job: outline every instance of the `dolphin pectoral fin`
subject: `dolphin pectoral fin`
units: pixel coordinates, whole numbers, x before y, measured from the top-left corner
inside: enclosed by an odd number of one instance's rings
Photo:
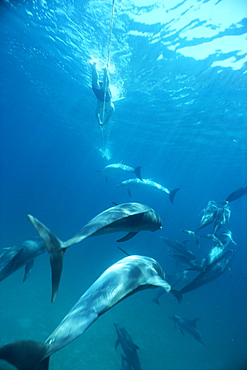
[[[129,232],[127,235],[122,238],[118,239],[117,242],[123,242],[128,240],[134,237],[138,232]]]
[[[115,343],[115,349],[117,352],[117,349],[120,343],[118,338]]]
[[[181,302],[183,298],[182,293],[180,291],[173,289],[172,288],[170,292],[175,296],[175,297],[178,301],[178,303],[182,303]]]
[[[0,348],[0,358],[15,366],[19,370],[49,370],[49,357],[46,357],[43,361],[43,359],[48,348],[46,344],[32,341],[18,341],[6,345]]]
[[[174,199],[174,198],[178,190],[180,190],[180,188],[177,188],[175,189],[171,191],[170,190],[169,199],[170,201],[173,205]]]
[[[158,305],[160,305],[160,303],[158,299],[156,298],[155,297],[152,301]]]
[[[169,293],[171,289],[171,286],[163,279],[159,276],[157,275],[153,276],[152,276],[147,279],[147,284],[148,284],[164,288],[167,293]]]
[[[129,196],[132,197],[130,189],[127,190]]]
[[[33,225],[36,230],[43,240],[49,253],[52,253],[61,249],[62,247],[62,243],[48,228],[37,219],[34,217],[30,215],[28,215],[28,218]]]
[[[62,270],[63,266],[63,262],[65,250],[62,249],[50,255],[50,262],[52,273],[52,296],[51,300],[52,304],[54,302],[57,295],[58,290],[61,278]]]
[[[34,264],[34,260],[30,261],[30,262],[26,264],[25,269],[24,277],[23,278],[23,282],[26,281],[30,274],[32,270]]]
[[[182,334],[183,336],[184,334],[184,333],[181,327],[180,330]]]

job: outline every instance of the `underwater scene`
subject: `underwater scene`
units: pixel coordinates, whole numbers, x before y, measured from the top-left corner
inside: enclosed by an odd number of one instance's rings
[[[244,0],[0,0],[1,99],[0,158],[0,370],[80,370],[247,370],[247,79],[247,6]]]

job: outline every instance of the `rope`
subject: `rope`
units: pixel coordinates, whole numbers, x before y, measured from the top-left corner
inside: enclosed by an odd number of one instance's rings
[[[113,26],[114,12],[115,0],[112,1],[111,16],[110,25],[109,36],[107,52],[107,62],[106,67],[108,72],[108,69],[110,61],[110,53],[112,37],[112,30]],[[102,124],[104,121],[105,110],[106,100],[106,87],[104,90],[104,96],[103,109],[102,120]],[[101,125],[102,131],[103,129],[102,125]]]

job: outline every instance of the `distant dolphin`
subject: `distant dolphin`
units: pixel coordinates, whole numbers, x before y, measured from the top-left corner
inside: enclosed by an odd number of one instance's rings
[[[247,194],[247,182],[245,183],[239,188],[235,191],[230,194],[226,199],[227,202],[231,202]]]
[[[209,265],[205,266],[204,270],[198,275],[189,283],[185,286],[179,291],[172,289],[171,292],[177,299],[179,303],[181,302],[184,294],[191,291],[196,289],[210,282],[215,279],[222,274],[230,265],[231,259],[232,261],[234,250],[228,250],[220,251],[218,250],[213,261]]]
[[[62,271],[64,254],[65,250],[72,245],[80,242],[88,237],[123,231],[129,233],[125,236],[117,241],[122,242],[128,240],[136,235],[140,231],[156,231],[162,227],[162,222],[158,214],[154,210],[147,206],[139,203],[125,203],[110,208],[97,215],[82,228],[75,236],[64,242],[60,240],[44,225],[37,219],[30,215],[27,216],[37,231],[44,241],[47,249],[51,255],[50,260],[52,272],[52,303],[55,299],[59,285]]]
[[[100,171],[106,178],[106,179],[110,176],[114,176],[119,173],[128,172],[133,173],[141,180],[142,180],[141,173],[141,167],[139,166],[135,168],[129,166],[121,163],[115,163],[113,164],[108,165],[101,171]]]
[[[201,339],[201,335],[197,328],[196,324],[199,319],[189,320],[177,315],[173,315],[175,316],[170,317],[179,328],[182,334],[184,335],[184,331],[188,332],[190,334],[198,341],[203,345],[205,346],[204,342]]]
[[[25,265],[25,271],[23,279],[23,282],[28,278],[30,274],[33,267],[34,261],[35,258],[44,253],[46,249],[44,241],[40,238],[36,238],[35,240],[27,240],[20,244],[10,247],[4,248],[4,252],[0,256],[0,281],[2,281],[10,275]]]
[[[140,290],[159,286],[164,288],[168,293],[172,287],[164,280],[165,276],[164,272],[158,262],[151,258],[142,256],[129,256],[114,264],[105,271],[89,288],[82,296],[54,331],[44,343],[40,343],[32,341],[19,341],[8,344],[0,348],[0,358],[7,361],[15,366],[20,370],[47,370],[49,367],[49,357],[54,353],[69,344],[79,336],[105,312],[125,298]]]
[[[115,345],[115,349],[117,350],[119,344],[120,344],[126,357],[128,361],[131,365],[134,370],[141,370],[140,362],[139,357],[137,351],[139,348],[133,341],[129,333],[124,328],[117,324],[114,324],[116,331],[117,335],[117,339]]]
[[[144,188],[142,189],[150,188],[157,189],[169,194],[169,199],[172,204],[177,191],[181,188],[177,188],[171,191],[159,184],[149,179],[143,179],[141,180],[137,178],[133,179],[125,180],[120,184],[116,186],[127,189],[129,195],[131,196],[131,190],[134,189],[139,189]]]

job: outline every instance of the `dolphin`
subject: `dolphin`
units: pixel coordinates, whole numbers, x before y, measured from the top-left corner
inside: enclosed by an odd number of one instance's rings
[[[108,268],[89,288],[81,297],[53,332],[44,343],[32,341],[19,341],[8,344],[0,348],[0,359],[7,361],[15,366],[20,370],[47,370],[49,367],[49,359],[51,355],[70,343],[78,337],[104,313],[119,302],[138,291],[149,288],[162,287],[168,293],[171,289],[170,285],[165,281],[165,273],[157,261],[152,258],[136,255],[132,255],[122,259]]]
[[[126,180],[121,182],[117,187],[119,187],[127,189],[129,195],[131,196],[131,190],[134,189],[141,189],[152,188],[160,190],[168,194],[169,194],[169,199],[171,203],[173,203],[175,195],[180,188],[177,188],[171,191],[159,184],[149,179],[143,179],[141,180],[137,178],[133,178],[133,179]]]
[[[188,332],[190,334],[198,341],[203,345],[206,347],[204,343],[201,339],[201,335],[197,328],[196,324],[199,319],[197,318],[193,320],[189,320],[177,315],[175,315],[169,318],[174,321],[175,325],[177,325],[179,328],[182,334],[184,335],[184,331]]]
[[[173,253],[169,255],[174,258],[178,264],[182,265],[186,265],[192,267],[196,269],[200,269],[200,265],[195,256],[193,252],[186,248],[186,246],[187,240],[183,242],[180,242],[176,240],[169,239],[164,237],[160,237],[168,246],[168,251]]]
[[[222,274],[229,266],[230,268],[230,263],[233,257],[234,251],[232,250],[219,250],[215,253],[215,257],[213,261],[205,267],[203,271],[198,275],[189,283],[185,286],[179,291],[172,289],[171,292],[177,299],[179,303],[181,302],[184,294],[191,291],[196,289],[210,282],[215,279]]]
[[[223,202],[217,203],[214,201],[209,201],[206,208],[202,210],[203,214],[199,226],[195,232],[196,233],[201,229],[207,226],[212,223],[214,223],[214,228],[213,233],[216,233],[222,225],[229,221],[230,216],[231,212],[227,201]]]
[[[239,188],[230,194],[226,199],[227,202],[231,202],[247,194],[247,182],[245,183]]]
[[[33,267],[34,261],[35,258],[44,253],[46,249],[44,241],[40,238],[37,238],[33,240],[27,240],[20,244],[5,248],[3,252],[0,256],[0,281],[2,281],[10,275],[19,269],[25,266],[25,271],[23,279],[23,283],[28,278],[30,274]]]
[[[109,176],[115,176],[116,174],[125,172],[130,173],[134,173],[138,179],[142,180],[141,173],[141,166],[139,166],[135,168],[129,166],[121,163],[113,163],[115,164],[111,164],[104,167],[102,171],[100,171],[105,177],[106,175],[106,181]]]
[[[123,231],[128,232],[128,234],[117,241],[122,242],[128,240],[136,235],[140,231],[148,230],[149,231],[156,231],[162,227],[162,222],[158,214],[151,208],[145,205],[138,203],[124,203],[110,208],[97,215],[84,226],[75,236],[64,242],[60,240],[44,225],[37,219],[30,215],[27,216],[43,240],[50,255],[50,261],[52,273],[52,302],[55,300],[60,282],[62,271],[64,254],[65,250],[72,245],[80,242],[88,237]]]
[[[126,357],[128,361],[131,365],[134,370],[141,370],[140,362],[139,357],[137,351],[139,348],[133,341],[129,333],[124,328],[117,324],[114,324],[116,331],[117,335],[117,339],[115,345],[115,350],[117,350],[119,344],[120,344]]]

